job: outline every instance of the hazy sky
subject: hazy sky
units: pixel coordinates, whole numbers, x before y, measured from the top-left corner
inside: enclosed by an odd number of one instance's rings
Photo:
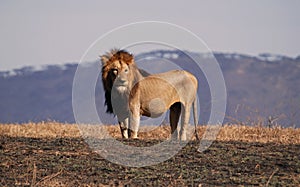
[[[172,0],[154,1],[142,1],[138,0],[124,1],[81,1],[71,0],[67,1],[57,0],[44,1],[36,0],[19,1],[7,0],[0,0],[0,71],[30,65],[53,64],[62,64],[68,62],[78,62],[85,51],[97,38],[115,28],[132,22],[152,20],[168,22],[179,25],[191,31],[204,40],[210,49],[221,52],[235,52],[253,55],[266,52],[287,55],[293,57],[300,55],[300,1],[278,1],[274,0],[266,1],[258,0],[240,1],[178,1]]]

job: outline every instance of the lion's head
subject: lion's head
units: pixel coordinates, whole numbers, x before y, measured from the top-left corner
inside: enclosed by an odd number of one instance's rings
[[[102,66],[102,80],[105,93],[105,105],[107,105],[107,113],[113,113],[113,109],[111,99],[111,93],[112,89],[116,89],[116,91],[120,93],[129,94],[132,85],[136,79],[137,76],[145,76],[150,75],[146,72],[138,69],[135,64],[133,55],[129,53],[124,50],[118,50],[114,49],[109,52],[101,56]]]

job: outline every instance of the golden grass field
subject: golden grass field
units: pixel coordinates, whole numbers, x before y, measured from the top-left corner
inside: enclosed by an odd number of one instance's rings
[[[230,141],[253,142],[267,143],[290,144],[300,144],[300,128],[292,128],[272,127],[272,128],[257,126],[252,127],[248,126],[234,125],[224,125],[220,130],[216,140],[221,141]],[[80,131],[76,124],[67,124],[55,122],[41,122],[39,123],[9,124],[0,124],[0,135],[4,135],[13,137],[52,138],[58,138],[71,137],[75,138],[81,136]],[[143,132],[139,133],[139,139],[165,139],[169,138],[170,133],[170,129],[169,125],[160,125],[162,126],[154,127],[141,127]],[[118,125],[106,125],[105,127],[112,137],[117,138],[121,138],[120,130]],[[198,126],[197,130],[200,138],[203,134],[207,126]],[[154,130],[147,130],[147,128],[150,128]]]

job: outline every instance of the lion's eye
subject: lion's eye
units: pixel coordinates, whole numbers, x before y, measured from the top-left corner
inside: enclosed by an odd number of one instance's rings
[[[127,73],[130,71],[127,69],[125,69],[124,72]]]
[[[118,70],[117,69],[113,69],[112,71],[116,76],[118,74]]]

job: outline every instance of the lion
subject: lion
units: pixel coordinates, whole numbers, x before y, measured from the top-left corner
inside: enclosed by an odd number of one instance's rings
[[[170,109],[170,116],[171,138],[174,139],[186,140],[187,126],[189,122],[191,108],[193,107],[194,117],[194,125],[197,126],[197,102],[196,98],[197,92],[198,82],[195,76],[188,72],[183,70],[175,70],[157,74],[150,74],[145,71],[138,68],[135,63],[133,55],[124,50],[114,49],[101,56],[102,66],[102,81],[105,93],[105,104],[107,107],[107,113],[112,113],[116,115],[118,120],[121,132],[123,138],[138,138],[138,131],[141,116],[154,117],[158,117]],[[180,133],[177,127],[179,120],[181,114],[181,124]],[[198,138],[195,127],[196,138]]]

